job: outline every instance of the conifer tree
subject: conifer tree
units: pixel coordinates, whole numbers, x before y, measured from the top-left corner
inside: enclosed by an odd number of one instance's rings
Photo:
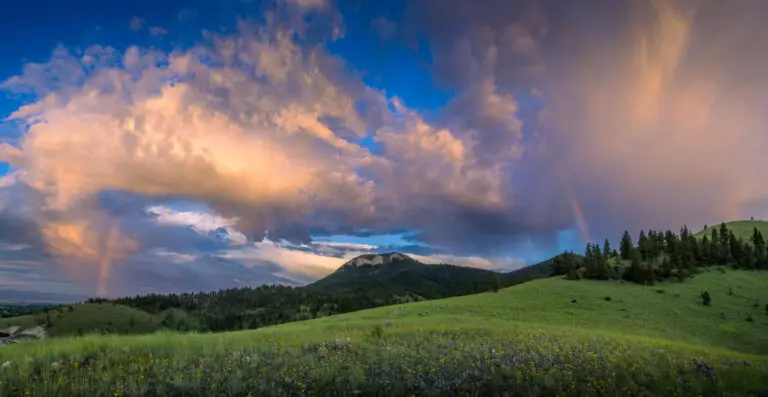
[[[606,238],[604,241],[603,248],[602,253],[603,251],[603,254],[606,259],[610,257],[611,256],[613,251],[612,251],[610,243],[608,239]]]
[[[622,236],[620,242],[620,252],[621,258],[625,260],[629,260],[634,247],[632,239],[628,231],[625,231]]]
[[[648,258],[648,254],[647,250],[648,244],[648,240],[646,235],[644,231],[641,230],[638,239],[637,248],[640,254],[641,260],[647,260]]]

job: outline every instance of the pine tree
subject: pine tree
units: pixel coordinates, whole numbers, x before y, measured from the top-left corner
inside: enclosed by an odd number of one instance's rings
[[[625,231],[622,236],[620,242],[620,255],[623,260],[629,260],[634,247],[632,239],[628,231]]]
[[[717,228],[712,228],[711,233],[710,248],[712,264],[721,265],[725,262],[723,247],[722,249],[720,238],[720,234]]]
[[[700,262],[705,266],[712,264],[712,252],[710,243],[708,237],[704,235],[699,245],[700,257]]]
[[[606,259],[610,257],[612,253],[612,251],[610,243],[607,238],[604,241],[603,248],[602,253],[603,251],[603,254]]]
[[[762,235],[758,229],[754,227],[752,236],[751,241],[754,248],[755,264],[755,268],[762,269],[768,267],[766,263],[768,259],[766,248],[766,243]]]
[[[640,254],[641,259],[643,260],[647,260],[648,258],[648,254],[647,250],[648,246],[648,240],[646,235],[644,231],[641,230],[638,239],[637,248]]]

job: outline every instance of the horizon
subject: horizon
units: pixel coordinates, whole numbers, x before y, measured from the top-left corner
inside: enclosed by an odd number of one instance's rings
[[[363,253],[401,252],[423,262],[513,271],[569,250],[580,254],[587,242],[617,244],[622,232],[689,228],[694,232],[725,221],[768,218],[768,189],[761,161],[768,147],[768,108],[767,54],[755,49],[768,38],[759,16],[768,3],[747,0],[752,7],[712,1],[686,3],[669,0],[589,1],[578,6],[550,1],[489,1],[478,6],[470,0],[361,2],[356,0],[224,0],[106,3],[89,0],[50,4],[34,1],[12,2],[0,19],[0,36],[7,38],[0,75],[0,290],[99,297],[222,289],[278,283],[302,285],[323,277]]]

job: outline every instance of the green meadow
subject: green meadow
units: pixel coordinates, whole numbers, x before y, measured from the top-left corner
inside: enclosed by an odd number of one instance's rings
[[[682,283],[673,282],[644,286],[611,281],[573,281],[557,278],[536,280],[499,291],[461,297],[390,306],[253,330],[213,334],[179,334],[163,332],[148,335],[63,337],[17,344],[0,348],[0,395],[83,396],[183,395],[187,396],[354,395],[506,395],[510,396],[569,395],[759,395],[768,391],[768,273],[711,268]],[[709,306],[702,305],[700,294],[706,289],[713,298]]]

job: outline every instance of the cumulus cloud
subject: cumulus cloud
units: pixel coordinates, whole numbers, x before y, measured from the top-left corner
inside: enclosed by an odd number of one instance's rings
[[[174,276],[199,287],[209,271],[218,285],[252,281],[303,282],[331,271],[351,255],[384,248],[311,241],[317,230],[327,235],[367,230],[377,235],[393,229],[415,230],[414,247],[442,247],[439,256],[427,250],[416,252],[428,261],[449,262],[487,268],[517,268],[519,261],[507,258],[510,250],[557,249],[557,232],[585,220],[592,238],[615,237],[624,229],[689,226],[748,216],[768,216],[768,193],[761,164],[768,142],[764,132],[767,85],[762,76],[768,57],[754,46],[768,38],[759,16],[767,5],[757,0],[734,3],[661,0],[588,1],[578,6],[552,1],[427,1],[408,3],[409,18],[399,23],[372,22],[390,40],[409,40],[411,33],[428,40],[435,80],[457,94],[429,116],[408,107],[408,100],[369,87],[324,45],[343,36],[343,19],[333,4],[325,1],[286,0],[258,26],[242,20],[233,34],[206,33],[196,46],[171,51],[133,46],[122,51],[106,46],[55,49],[48,62],[24,64],[23,72],[0,83],[1,89],[37,97],[8,116],[26,129],[18,142],[0,144],[0,158],[16,170],[0,180],[0,222],[14,232],[0,230],[0,239],[15,247],[25,244],[42,251],[59,272],[78,282],[104,283],[119,276],[138,286],[153,274],[173,289]],[[178,200],[205,206],[205,211],[172,209]],[[373,153],[360,143],[366,139],[378,145]],[[159,269],[150,265],[161,259],[170,265]],[[144,30],[145,22],[136,18],[131,25]]]

